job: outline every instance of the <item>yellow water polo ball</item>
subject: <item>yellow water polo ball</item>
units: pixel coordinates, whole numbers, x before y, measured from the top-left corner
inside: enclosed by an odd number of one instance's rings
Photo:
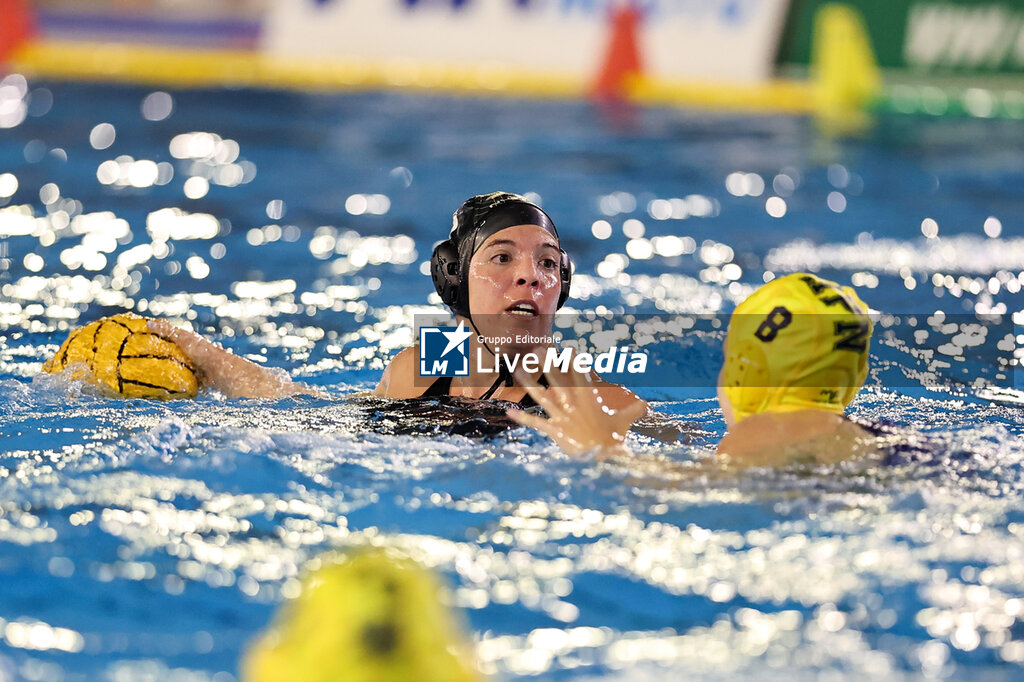
[[[199,385],[194,365],[175,343],[149,330],[146,318],[130,313],[124,313],[102,319],[72,331],[54,356],[43,365],[43,370],[48,373],[70,372],[74,379],[89,382],[129,398],[162,399],[194,398],[197,394]]]
[[[274,622],[248,650],[241,664],[243,682],[477,682],[481,677],[475,667],[472,650],[453,612],[444,604],[443,591],[435,575],[409,559],[387,550],[376,549],[354,553],[339,560],[324,558],[322,567],[306,576],[299,595],[282,606]]]

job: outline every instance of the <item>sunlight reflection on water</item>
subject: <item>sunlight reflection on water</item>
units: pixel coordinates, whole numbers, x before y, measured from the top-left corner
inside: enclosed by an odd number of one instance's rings
[[[638,112],[632,128],[618,129],[584,104],[468,101],[392,95],[317,97],[263,93],[175,93],[137,111],[153,94],[139,89],[50,84],[54,106],[37,116],[25,100],[37,85],[7,77],[3,97],[14,98],[0,143],[0,536],[8,549],[0,566],[7,588],[0,600],[0,667],[30,679],[233,679],[238,654],[322,550],[374,544],[398,547],[444,573],[473,628],[482,669],[511,678],[609,679],[812,677],[825,670],[861,678],[1015,676],[1024,662],[1024,528],[1021,411],[1009,400],[991,402],[961,384],[932,389],[913,348],[876,343],[874,376],[852,413],[928,431],[931,456],[889,467],[862,464],[753,473],[709,482],[566,459],[545,439],[522,430],[492,438],[453,436],[425,421],[412,434],[387,414],[395,405],[345,397],[374,385],[387,358],[410,342],[413,315],[439,309],[421,265],[465,195],[502,187],[534,194],[555,217],[576,265],[571,308],[725,314],[762,281],[806,268],[860,287],[872,308],[902,315],[1001,315],[1021,324],[1020,291],[1024,276],[1018,205],[1020,170],[1000,155],[1021,133],[992,123],[984,145],[942,147],[954,123],[934,122],[894,143],[891,131],[820,155],[799,120],[715,118],[658,110]],[[330,398],[228,402],[214,395],[179,404],[113,400],[38,370],[71,328],[125,308],[191,325],[238,352],[325,388]],[[684,463],[707,455],[707,444],[724,430],[707,378],[717,372],[719,333],[656,351],[690,360],[691,389],[650,392],[660,411],[709,431],[706,443],[663,445],[634,434],[637,450]],[[949,153],[967,154],[992,197],[984,207],[958,188]]]

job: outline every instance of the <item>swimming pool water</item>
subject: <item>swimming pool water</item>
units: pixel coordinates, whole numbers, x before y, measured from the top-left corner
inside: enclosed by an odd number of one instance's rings
[[[766,277],[806,268],[857,287],[872,308],[906,317],[999,315],[1016,335],[1022,333],[1024,129],[1010,122],[887,118],[861,140],[826,140],[804,119],[601,108],[582,103],[468,99],[402,94],[304,95],[254,91],[175,91],[60,83],[27,83],[8,77],[0,94],[0,266],[0,680],[234,680],[240,652],[296,587],[303,566],[325,549],[380,544],[401,547],[445,577],[474,634],[481,666],[501,679],[606,680],[880,678],[1018,679],[1024,665],[1024,444],[1020,395],[931,380],[921,359],[879,335],[872,352],[875,370],[851,412],[926,432],[934,444],[925,460],[887,468],[861,464],[747,473],[710,481],[565,457],[544,438],[523,430],[485,440],[438,434],[402,435],[374,416],[380,404],[345,396],[374,385],[389,354],[411,342],[411,316],[436,304],[421,265],[449,227],[451,211],[468,195],[498,189],[534,193],[553,217],[576,264],[576,309],[726,313]],[[126,309],[188,323],[231,348],[323,388],[331,397],[231,402],[211,395],[182,404],[110,399],[38,370],[71,327]],[[688,386],[637,388],[668,418],[697,425],[709,434],[695,444],[662,444],[636,436],[633,445],[646,455],[684,462],[703,456],[725,429],[713,398],[721,335],[706,334],[656,348],[679,365]],[[1019,371],[1003,384],[1021,389]]]

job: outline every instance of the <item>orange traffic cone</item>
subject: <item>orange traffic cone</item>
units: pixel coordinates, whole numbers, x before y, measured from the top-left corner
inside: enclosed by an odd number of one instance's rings
[[[0,0],[0,25],[0,61],[6,60],[23,43],[35,34],[34,20],[29,4],[26,0]]]
[[[607,51],[592,91],[595,96],[604,99],[620,99],[626,95],[626,82],[629,77],[641,73],[642,69],[637,37],[638,28],[642,14],[630,4],[611,11],[609,19],[611,34]]]

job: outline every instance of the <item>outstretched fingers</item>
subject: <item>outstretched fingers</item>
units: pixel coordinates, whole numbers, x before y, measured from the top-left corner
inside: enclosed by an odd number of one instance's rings
[[[546,412],[547,417],[511,410],[507,413],[516,423],[536,430],[548,436],[570,455],[593,452],[601,458],[628,452],[623,443],[631,424],[646,412],[646,403],[639,401],[620,410],[609,409],[592,377],[585,373],[569,372],[565,373],[553,372],[546,374],[549,386],[545,391],[532,377],[522,372],[516,372],[516,380]]]
[[[579,378],[571,375],[578,374],[571,371],[566,374],[556,371],[550,371],[544,375],[548,383],[547,395],[557,403],[561,411],[568,413],[572,413],[576,411],[578,404],[577,399],[579,394],[580,382]]]
[[[515,378],[517,383],[524,387],[528,394],[534,401],[538,405],[544,409],[549,415],[554,413],[558,409],[551,395],[528,374],[519,369],[515,370]]]
[[[566,372],[551,371],[545,375],[550,385],[554,387],[569,389],[574,388],[589,388],[594,386],[594,382],[589,372],[579,372],[571,369]]]
[[[549,426],[549,421],[545,418],[538,415],[531,414],[519,409],[513,408],[506,411],[507,416],[520,425],[537,430],[543,433],[547,434]]]
[[[511,409],[506,412],[511,419],[521,425],[535,430],[545,435],[554,441],[567,453],[571,455],[580,454],[592,448],[588,445],[583,443],[567,428],[566,418],[556,418],[550,419],[535,415],[516,409]]]
[[[621,417],[624,422],[627,418],[630,425],[646,414],[648,408],[647,404],[641,401],[639,401],[617,411],[617,416]]]

